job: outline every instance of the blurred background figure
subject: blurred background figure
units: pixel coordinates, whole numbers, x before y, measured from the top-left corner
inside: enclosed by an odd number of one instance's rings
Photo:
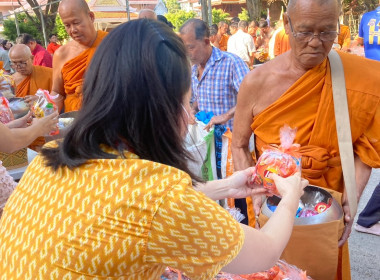
[[[56,42],[58,42],[58,38],[56,34],[52,34],[49,36],[49,40],[50,42],[47,48],[47,51],[52,55],[54,55],[55,52],[61,45]]]

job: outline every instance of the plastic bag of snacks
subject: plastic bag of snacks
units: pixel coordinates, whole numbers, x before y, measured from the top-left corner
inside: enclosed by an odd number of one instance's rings
[[[270,173],[274,173],[285,178],[292,175],[301,170],[301,157],[298,152],[299,148],[299,144],[293,144],[296,133],[296,129],[293,129],[286,125],[280,129],[280,136],[281,146],[265,146],[263,149],[263,154],[259,158],[257,162],[254,174],[254,180],[256,184],[263,185],[271,194],[279,195],[277,189],[273,180],[269,178]]]
[[[15,97],[14,94],[15,83],[12,77],[13,76],[7,75],[5,74],[3,70],[0,70],[0,94],[8,99]]]
[[[4,124],[5,124],[15,119],[12,112],[9,106],[9,102],[8,101],[5,97],[0,97],[0,122]]]
[[[47,90],[38,89],[35,95],[35,96],[39,98],[34,102],[31,108],[32,114],[33,112],[34,117],[38,118],[42,118],[51,114],[58,110],[56,105],[52,98]],[[50,133],[49,135],[55,135],[59,133],[58,127],[57,126],[57,130]]]
[[[238,275],[222,272],[221,272],[212,280],[284,280],[288,279],[297,280],[312,280],[312,278],[308,277],[305,272],[301,270],[295,266],[289,264],[283,260],[279,260],[273,267],[266,271],[249,274],[242,275]],[[163,280],[191,280],[185,276],[179,271],[168,267],[165,271],[161,278]]]

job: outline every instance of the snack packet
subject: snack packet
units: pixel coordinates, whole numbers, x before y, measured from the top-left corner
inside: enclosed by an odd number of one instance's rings
[[[277,189],[273,180],[269,178],[270,173],[274,173],[285,178],[301,171],[301,157],[298,152],[299,148],[299,144],[293,144],[296,133],[296,129],[293,129],[286,125],[280,129],[280,137],[281,145],[277,147],[272,145],[263,147],[263,154],[259,158],[256,165],[254,175],[254,182],[257,184],[262,185],[272,194],[279,195]]]
[[[14,120],[14,117],[12,112],[9,106],[9,104],[8,100],[4,97],[0,97],[0,122],[4,124],[8,123],[13,120]]]
[[[35,95],[35,96],[39,98],[34,102],[31,108],[32,114],[33,112],[34,117],[38,118],[42,118],[51,114],[58,110],[56,105],[52,98],[47,90],[38,89]],[[58,126],[57,129],[49,134],[50,136],[59,134]]]
[[[6,75],[3,70],[0,70],[0,91],[1,95],[9,99],[16,96],[14,94],[15,90],[15,83],[11,75]]]

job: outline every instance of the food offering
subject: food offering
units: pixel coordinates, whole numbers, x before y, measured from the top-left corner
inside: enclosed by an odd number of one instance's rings
[[[37,99],[33,104],[31,108],[34,117],[38,118],[42,118],[51,114],[58,110],[56,105],[52,98],[47,90],[44,90],[40,89],[36,92],[35,97],[36,95]],[[59,133],[58,126],[57,129],[49,134],[50,135],[55,135]]]
[[[262,153],[257,162],[254,173],[254,182],[259,185],[263,185],[271,194],[279,195],[274,182],[269,175],[273,173],[285,178],[301,171],[301,157],[298,151],[299,149],[299,145],[293,143],[296,133],[296,129],[293,129],[286,125],[280,129],[280,137],[281,145],[277,147],[273,145],[265,146]]]
[[[8,100],[4,97],[0,97],[0,122],[4,124],[5,124],[15,119],[12,112],[10,108]]]
[[[14,96],[15,88],[15,83],[11,75],[9,75],[5,74],[3,70],[0,70],[0,95],[5,97],[8,99],[9,99],[16,96]]]

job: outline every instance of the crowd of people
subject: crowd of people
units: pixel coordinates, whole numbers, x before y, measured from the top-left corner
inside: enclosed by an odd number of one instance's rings
[[[331,69],[328,56],[332,49],[337,50],[343,65],[350,118],[358,201],[367,183],[372,169],[380,167],[380,97],[378,78],[380,74],[380,30],[370,29],[380,21],[380,7],[363,18],[356,43],[363,45],[367,59],[349,53],[352,44],[349,28],[339,23],[340,3],[334,0],[289,0],[287,9],[274,31],[266,19],[250,22],[233,18],[230,25],[223,21],[211,26],[199,19],[190,19],[183,24],[177,33],[165,18],[148,9],[140,10],[139,19],[122,24],[109,33],[94,29],[95,16],[84,0],[61,0],[58,11],[71,40],[60,47],[55,34],[50,35],[47,50],[29,34],[19,35],[15,45],[3,40],[0,56],[6,74],[12,74],[16,95],[32,105],[37,89],[48,90],[58,109],[55,113],[40,119],[33,118],[31,112],[22,118],[0,125],[0,151],[9,153],[32,144],[39,152],[17,185],[0,164],[0,211],[4,209],[0,221],[0,279],[91,279],[99,277],[121,279],[159,279],[167,266],[180,270],[191,279],[212,279],[220,270],[237,274],[247,274],[268,269],[279,259],[290,238],[297,209],[304,189],[309,183],[339,193],[344,214],[342,236],[332,244],[332,261],[337,265],[323,279],[350,279],[348,241],[355,213],[351,214],[345,190],[336,129],[332,91]],[[232,131],[232,155],[235,173],[228,178],[206,182],[196,176],[186,164],[194,158],[182,144],[197,111],[210,112],[214,114],[204,129],[208,130],[217,125],[224,125]],[[302,172],[285,178],[270,174],[282,198],[275,212],[265,225],[257,223],[263,199],[268,193],[266,189],[252,183],[253,167],[267,144],[280,145],[279,130],[285,124],[298,128],[295,142],[299,144],[302,157]],[[357,230],[380,235],[379,184],[365,209],[359,216]],[[57,128],[58,112],[79,112],[65,139],[44,144],[42,137]],[[246,218],[240,223],[214,201],[231,197]],[[254,153],[249,150],[249,143],[253,132],[255,143]],[[326,260],[315,257],[315,263],[322,267]]]

